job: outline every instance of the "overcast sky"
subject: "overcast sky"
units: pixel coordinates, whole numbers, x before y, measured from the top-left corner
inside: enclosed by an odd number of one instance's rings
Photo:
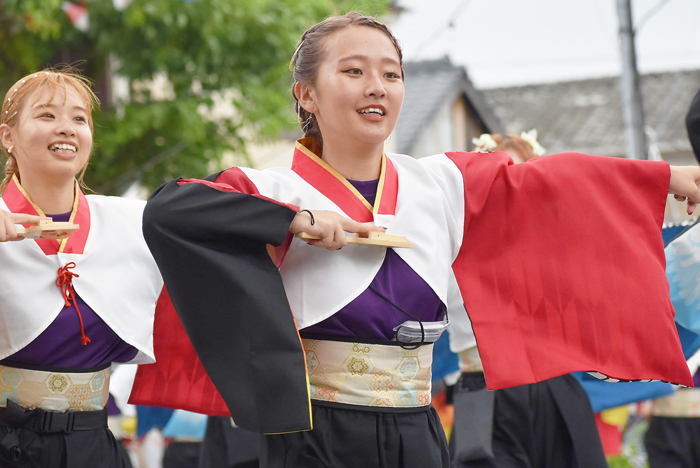
[[[456,63],[465,65],[473,82],[483,88],[616,75],[620,74],[620,59],[616,0],[400,0],[399,4],[407,9],[391,27],[401,43],[407,60],[438,58],[447,55]],[[635,25],[650,11],[662,5],[658,11],[641,25],[636,41],[639,70],[643,72],[700,68],[700,0],[632,0]]]

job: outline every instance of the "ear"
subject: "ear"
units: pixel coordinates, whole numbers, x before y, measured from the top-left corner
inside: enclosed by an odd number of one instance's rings
[[[12,128],[7,124],[2,124],[0,127],[0,140],[4,148],[6,149],[14,145],[14,140],[12,134]]]
[[[308,112],[313,113],[312,109],[315,110],[315,91],[308,83],[297,82],[294,86],[294,93],[297,98],[301,107]]]

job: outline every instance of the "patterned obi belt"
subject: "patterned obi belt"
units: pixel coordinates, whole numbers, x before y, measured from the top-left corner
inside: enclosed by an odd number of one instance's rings
[[[0,365],[0,407],[6,407],[8,400],[28,409],[40,408],[44,410],[61,411],[95,411],[103,409],[107,402],[109,394],[109,380],[111,371],[110,367],[95,371],[91,369],[87,372],[53,372],[11,367]]]
[[[654,403],[653,415],[661,417],[700,418],[700,389],[690,389],[682,388],[669,395],[657,399]]]
[[[302,338],[302,342],[304,347],[309,377],[311,399],[316,401],[373,407],[396,408],[420,408],[429,406],[431,402],[431,387],[432,343],[423,345],[413,349],[406,349],[398,345],[357,343]]]

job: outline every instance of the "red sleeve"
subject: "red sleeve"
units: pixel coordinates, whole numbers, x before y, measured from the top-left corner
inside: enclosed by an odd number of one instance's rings
[[[606,158],[571,153],[541,157],[515,166],[506,154],[448,153],[463,175],[465,187],[465,219],[463,243],[453,266],[474,330],[490,390],[540,381],[574,371],[597,371],[613,379],[628,380],[655,379],[692,386],[692,381],[675,328],[665,266],[661,229],[670,174],[667,163]]]
[[[129,402],[136,405],[157,406],[186,410],[216,416],[230,416],[226,404],[207,374],[192,345],[169,297],[167,290],[164,287],[156,307],[154,330],[154,346],[157,364],[139,365]]]

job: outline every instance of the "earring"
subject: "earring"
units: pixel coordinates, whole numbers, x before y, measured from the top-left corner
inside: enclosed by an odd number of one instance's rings
[[[7,153],[10,154],[12,153],[12,149],[15,147],[12,145],[7,149]]]

